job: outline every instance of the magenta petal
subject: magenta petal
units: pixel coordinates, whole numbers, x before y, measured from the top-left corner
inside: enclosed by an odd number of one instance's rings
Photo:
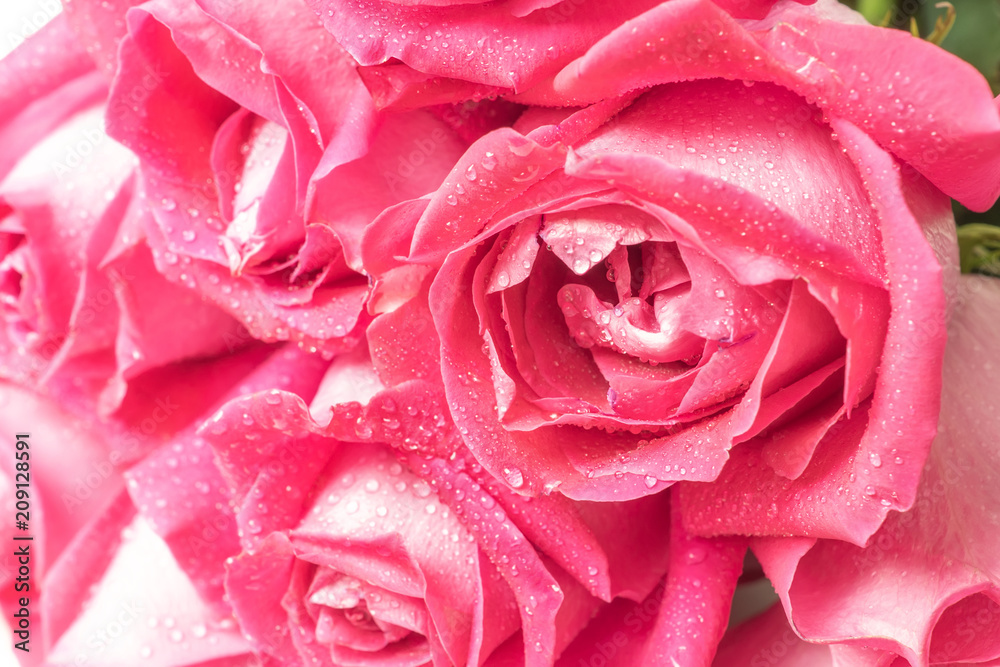
[[[233,339],[237,339],[242,327],[228,315],[188,288],[168,282],[156,269],[148,249],[142,245],[127,251],[109,266],[116,280],[114,286],[121,314],[115,344],[119,378],[126,381],[149,369],[192,358],[209,358],[221,353],[234,351]],[[187,327],[184,336],[178,336],[173,324],[179,316],[183,316]],[[117,397],[112,387],[107,396],[117,408]],[[152,293],[159,295],[155,301],[145,298]]]
[[[490,133],[471,146],[454,167],[441,186],[431,197],[413,232],[410,256],[411,260],[424,262],[440,258],[455,247],[470,240],[482,231],[491,216],[530,187],[563,164],[566,148],[560,145],[544,146],[508,128],[503,128]]]
[[[600,664],[610,667],[629,667],[642,664],[647,643],[651,634],[662,599],[663,587],[658,587],[644,600],[637,602],[624,598],[619,598],[602,607],[586,627],[580,632],[555,663],[556,667],[577,667],[581,665]]]
[[[680,514],[675,507],[665,533],[669,536],[669,569],[666,577],[646,596],[627,600],[620,598],[603,607],[555,663],[561,667],[596,664],[624,667],[632,665],[709,665],[728,618],[731,597],[742,568],[745,540],[741,538],[727,538],[708,540],[687,535],[681,524]],[[669,493],[662,493],[662,499],[669,499]]]
[[[542,218],[534,218],[522,222],[515,226],[507,240],[506,245],[497,258],[487,289],[487,293],[494,293],[520,284],[529,278],[539,250],[538,232]]]
[[[778,0],[730,0],[712,0],[715,4],[721,7],[737,18],[751,18],[760,19],[765,18],[774,5],[778,4]],[[813,4],[817,0],[794,0],[804,5]]]
[[[351,550],[366,546],[385,555],[367,562],[357,558],[349,562],[322,548],[315,556],[301,556],[310,559],[322,559],[325,551],[331,557],[323,563],[347,574],[401,594],[421,597],[427,606],[430,625],[450,659],[457,664],[463,663],[472,647],[473,611],[477,585],[468,574],[469,566],[475,563],[477,550],[475,542],[468,539],[457,517],[447,509],[448,498],[433,496],[430,486],[399,464],[384,446],[344,445],[334,460],[317,492],[319,499],[293,533],[293,542],[301,552],[309,545],[320,546],[326,541],[340,541]],[[439,541],[445,529],[459,539],[448,539],[444,547]],[[385,549],[380,543],[396,544],[395,548]]]
[[[131,7],[141,4],[143,0],[75,0],[64,5],[63,11],[81,43],[86,46],[87,52],[96,63],[99,69],[109,78],[116,74],[118,47],[127,30],[126,23],[123,19],[126,13]]]
[[[412,379],[432,379],[440,377],[439,340],[433,326],[432,316],[427,301],[426,291],[422,290],[420,295],[406,302],[394,311],[386,313],[376,318],[366,331],[369,347],[377,374],[384,384],[391,386]]]
[[[322,27],[317,17],[302,3],[285,3],[281,5],[253,0],[237,3],[214,0],[199,0],[198,4],[224,26],[251,42],[263,60],[260,69],[274,77],[276,85],[282,85],[298,104],[298,112],[304,116],[306,135],[296,136],[296,142],[316,141],[309,134],[316,134],[325,145],[343,143],[339,150],[345,153],[334,159],[333,165],[352,159],[363,153],[359,146],[348,148],[349,144],[359,144],[366,137],[363,116],[370,112],[370,99],[356,72],[353,60]],[[310,63],[309,69],[301,67],[304,62]]]
[[[874,368],[877,364],[888,308],[883,281],[879,278],[885,271],[879,229],[873,224],[865,223],[863,240],[851,238],[849,221],[854,219],[846,213],[833,224],[816,224],[830,217],[807,208],[805,221],[791,214],[801,212],[795,206],[788,212],[751,190],[735,186],[713,174],[684,171],[673,164],[686,162],[687,151],[675,151],[677,156],[669,162],[654,156],[623,151],[619,146],[628,144],[611,132],[567,158],[566,172],[579,178],[598,180],[615,179],[618,186],[648,200],[665,224],[684,242],[711,253],[742,285],[758,285],[799,276],[809,279],[813,295],[830,311],[849,344],[848,375],[844,398],[851,406],[870,391]],[[847,170],[853,170],[849,160],[842,155],[827,129],[817,129],[814,147],[827,153]],[[853,196],[843,202],[848,211],[864,211],[869,218],[872,210],[861,182],[852,185]],[[729,103],[729,97],[715,97],[724,90],[731,90],[731,84],[714,82],[685,85],[695,86],[717,105]],[[616,133],[632,127],[641,132],[640,115],[626,124],[618,123]],[[718,205],[706,208],[701,203],[707,188]],[[718,155],[729,163],[732,154],[720,147]],[[816,183],[823,183],[829,176],[817,175]],[[778,236],[771,229],[785,230]]]
[[[503,88],[434,76],[419,72],[400,62],[391,61],[378,65],[358,67],[358,72],[371,94],[378,110],[408,110],[438,105],[461,105],[464,109],[470,100],[492,99],[503,92]],[[463,136],[470,143],[483,134],[473,124]]]
[[[461,404],[466,410],[451,410],[456,426],[469,431],[463,438],[480,462],[497,477],[501,478],[503,468],[520,470],[524,476],[525,490],[531,490],[544,470],[554,471],[561,456],[552,448],[521,451],[514,443],[511,436],[500,424],[493,410],[497,398],[491,382],[468,383],[462,380],[471,374],[478,378],[491,378],[489,362],[481,352],[482,340],[478,330],[478,318],[473,305],[472,295],[451,289],[454,284],[471,284],[475,256],[474,251],[468,250],[449,255],[431,287],[430,301],[437,331],[442,332],[441,353],[444,385],[450,404],[458,405],[455,398],[461,395]],[[528,462],[538,470],[525,468]]]
[[[362,239],[368,224],[387,208],[399,202],[422,196],[437,189],[466,148],[452,130],[426,111],[413,111],[408,113],[392,114],[385,118],[373,136],[367,153],[355,160],[336,167],[316,180],[313,218],[330,226],[335,232],[343,245],[348,265],[355,270],[361,270]]]
[[[781,424],[763,436],[762,458],[778,475],[792,479],[799,477],[806,469],[817,447],[827,433],[847,412],[838,396],[832,395],[836,387],[843,384],[843,360],[837,360],[763,401],[761,413],[767,417],[767,413],[774,411],[782,413]],[[807,411],[796,419],[794,415],[803,411]]]
[[[541,398],[563,399],[572,412],[582,405],[601,408],[607,405],[607,386],[589,355],[573,342],[557,304],[557,296],[567,271],[549,254],[543,254],[537,261],[528,280],[503,292],[503,315],[518,373]]]
[[[656,502],[648,502],[633,506],[575,503],[557,494],[530,498],[521,496],[502,485],[487,474],[472,476],[506,513],[512,522],[539,551],[545,554],[593,595],[606,600],[618,593],[619,588],[642,590],[641,576],[633,580],[630,575],[645,574],[630,570],[619,560],[620,554],[615,551],[614,540],[601,539],[611,523],[618,529],[621,522],[615,520],[620,516],[645,517],[647,512],[655,516]],[[620,534],[620,546],[624,552],[644,537],[637,532]],[[656,547],[659,543],[655,538],[649,541],[646,554],[653,563],[661,553]],[[520,487],[519,470],[506,470],[505,479]],[[636,525],[647,525],[642,521],[637,521]]]
[[[131,148],[154,170],[167,174],[179,172],[189,179],[207,183],[211,175],[206,157],[217,128],[236,108],[236,104],[209,87],[198,78],[186,57],[173,42],[169,30],[146,11],[137,9],[128,16],[130,35],[123,40],[121,48],[121,65],[110,95],[107,123],[109,135]],[[148,130],[151,125],[161,129],[155,136],[150,136]],[[130,107],[137,103],[145,113],[135,113]],[[172,84],[169,88],[163,85],[168,73]],[[138,101],[131,98],[136,91],[143,91]],[[206,188],[206,199],[210,200],[213,190]],[[197,8],[190,8],[190,12],[201,14]]]
[[[821,303],[809,294],[807,285],[799,279],[793,283],[784,318],[777,332],[776,337],[762,364],[761,371],[751,384],[744,404],[738,411],[736,434],[741,434],[753,429],[760,432],[761,400],[787,388],[843,354],[844,342],[830,314]]]
[[[889,156],[847,123],[834,122],[849,157],[857,159],[879,219],[889,278],[889,305],[880,289],[822,274],[810,281],[811,292],[833,315],[848,344],[846,402],[849,407],[867,392],[878,359],[882,365],[872,398],[855,408],[849,418],[832,428],[816,450],[816,461],[795,484],[772,477],[772,472],[756,465],[760,453],[751,448],[732,455],[740,462],[711,486],[687,487],[681,497],[690,523],[706,533],[780,534],[785,532],[845,539],[861,544],[878,527],[890,507],[906,508],[911,504],[919,470],[932,435],[938,400],[936,381],[944,338],[945,297],[941,286],[942,267],[924,233],[935,246],[947,247],[950,223],[945,198],[921,178],[902,179]],[[846,492],[854,510],[845,512],[841,503],[822,503]],[[891,470],[882,463],[901,456],[905,467]],[[884,346],[879,344],[886,321],[888,325]],[[719,512],[725,506],[737,506],[737,512]],[[769,503],[758,502],[762,495],[771,499]],[[808,276],[811,270],[803,267],[800,274]],[[873,314],[857,320],[859,312]],[[832,287],[840,288],[836,300]]]
[[[644,599],[652,592],[668,568],[670,555],[670,531],[661,528],[670,518],[670,495],[665,492],[626,502],[613,503],[603,502],[577,502],[572,505],[583,517],[607,557],[611,580],[611,594],[637,601]],[[657,528],[649,530],[652,525]]]

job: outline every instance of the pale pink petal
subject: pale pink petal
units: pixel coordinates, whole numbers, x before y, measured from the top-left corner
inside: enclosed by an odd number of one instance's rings
[[[247,654],[251,648],[240,634],[230,613],[218,613],[205,605],[164,544],[141,518],[125,528],[121,545],[98,584],[88,607],[56,642],[48,660],[53,664],[72,664],[82,656],[88,662],[99,660],[106,664],[144,664],[156,667],[175,667]]]

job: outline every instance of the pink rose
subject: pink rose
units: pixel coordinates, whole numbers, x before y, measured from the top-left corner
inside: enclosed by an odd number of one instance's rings
[[[655,493],[678,481],[686,526],[699,534],[804,535],[864,543],[890,511],[909,508],[936,427],[946,312],[941,263],[951,268],[954,245],[948,199],[938,187],[976,207],[995,200],[998,184],[980,176],[999,169],[1000,116],[984,80],[967,64],[903,33],[830,20],[831,3],[810,9],[783,2],[762,22],[735,21],[710,2],[668,2],[608,35],[554,78],[554,89],[591,105],[579,110],[530,109],[509,129],[498,130],[474,143],[434,194],[389,208],[368,230],[364,261],[376,278],[372,306],[383,313],[368,330],[377,366],[398,378],[442,376],[451,413],[475,457],[493,474],[524,494],[557,491],[576,499],[619,500]],[[874,66],[875,48],[905,52],[893,73]],[[412,341],[404,334],[432,316],[434,327]],[[420,352],[400,354],[390,341],[402,338]],[[404,298],[413,298],[407,310],[390,312]]]
[[[131,231],[149,215],[136,193],[135,157],[104,134],[102,120],[107,84],[79,47],[63,19],[57,19],[2,63],[4,110],[0,120],[0,136],[10,139],[0,165],[0,299],[4,313],[0,336],[3,377],[42,388],[88,410],[115,411],[121,404],[129,382],[147,371],[185,359],[210,356],[243,346],[242,327],[225,313],[184,288],[172,285],[156,271],[148,248]],[[177,336],[175,329],[164,324],[184,320],[185,336]]]
[[[366,665],[588,667],[643,665],[946,665],[1000,660],[1000,567],[994,375],[999,282],[956,277],[950,197],[982,210],[1000,195],[1000,104],[972,68],[905,33],[874,29],[831,0],[694,0],[599,2],[592,0],[78,0],[0,65],[0,384],[2,540],[29,533],[9,520],[30,495],[32,648],[21,664],[240,667]],[[0,606],[9,624],[22,606],[18,561],[0,556]],[[772,585],[779,604],[744,623],[746,595]],[[17,476],[30,461],[30,490]]]
[[[630,650],[637,655],[685,642],[701,631],[711,652],[725,626],[729,599],[741,568],[745,543],[740,539],[712,540],[685,537],[679,523],[669,530],[668,494],[617,504],[571,502],[559,496],[525,500],[491,479],[467,453],[429,386],[417,382],[382,390],[364,358],[339,358],[327,372],[309,411],[300,396],[282,391],[261,392],[230,403],[204,425],[200,434],[211,443],[231,492],[244,551],[229,565],[226,587],[238,619],[256,650],[286,665],[410,664],[414,665],[549,664],[572,642],[586,647],[591,617],[645,605],[639,625],[645,634]],[[700,598],[704,620],[694,624],[684,599]],[[656,616],[678,632],[648,636]],[[658,588],[669,559],[676,562],[662,587]],[[370,395],[364,405],[337,399]],[[708,578],[691,585],[695,570]]]
[[[197,291],[244,324],[252,337],[268,341],[292,340],[328,355],[355,345],[367,321],[362,308],[369,289],[360,262],[359,243],[362,230],[384,207],[435,188],[466,145],[446,122],[426,110],[377,117],[370,97],[355,70],[356,64],[331,37],[304,3],[293,0],[281,3],[181,2],[158,0],[133,9],[126,16],[102,13],[90,2],[73,18],[81,25],[127,24],[107,113],[109,134],[135,152],[140,161],[138,187],[151,206],[147,220],[130,231],[150,244],[158,269],[170,280]]]

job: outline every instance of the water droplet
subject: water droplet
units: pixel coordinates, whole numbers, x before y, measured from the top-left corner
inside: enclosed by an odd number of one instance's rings
[[[521,488],[524,483],[523,473],[516,467],[510,467],[503,470],[505,478],[512,488]]]
[[[482,167],[488,171],[492,171],[497,166],[498,162],[493,152],[487,151],[481,161]]]
[[[471,181],[475,181],[478,175],[474,165],[469,165],[465,172],[465,176],[467,180]]]
[[[707,553],[704,548],[697,546],[692,546],[685,555],[685,560],[688,564],[693,565],[701,563],[706,559]]]

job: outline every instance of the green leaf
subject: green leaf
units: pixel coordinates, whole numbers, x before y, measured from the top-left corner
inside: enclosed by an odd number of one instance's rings
[[[958,227],[958,235],[961,269],[963,273],[978,273],[996,276],[1000,276],[1000,228],[992,225],[977,223],[972,223]]]
[[[985,76],[992,86],[994,94],[1000,94],[1000,0],[950,0],[957,12],[952,30],[939,43],[942,47],[973,65]],[[924,1],[917,17],[923,34],[932,33],[937,23],[946,19],[945,10],[935,6],[936,2]]]
[[[856,4],[856,8],[871,24],[883,26],[887,24],[887,19],[891,17],[893,12],[895,3],[894,0],[859,0]]]

